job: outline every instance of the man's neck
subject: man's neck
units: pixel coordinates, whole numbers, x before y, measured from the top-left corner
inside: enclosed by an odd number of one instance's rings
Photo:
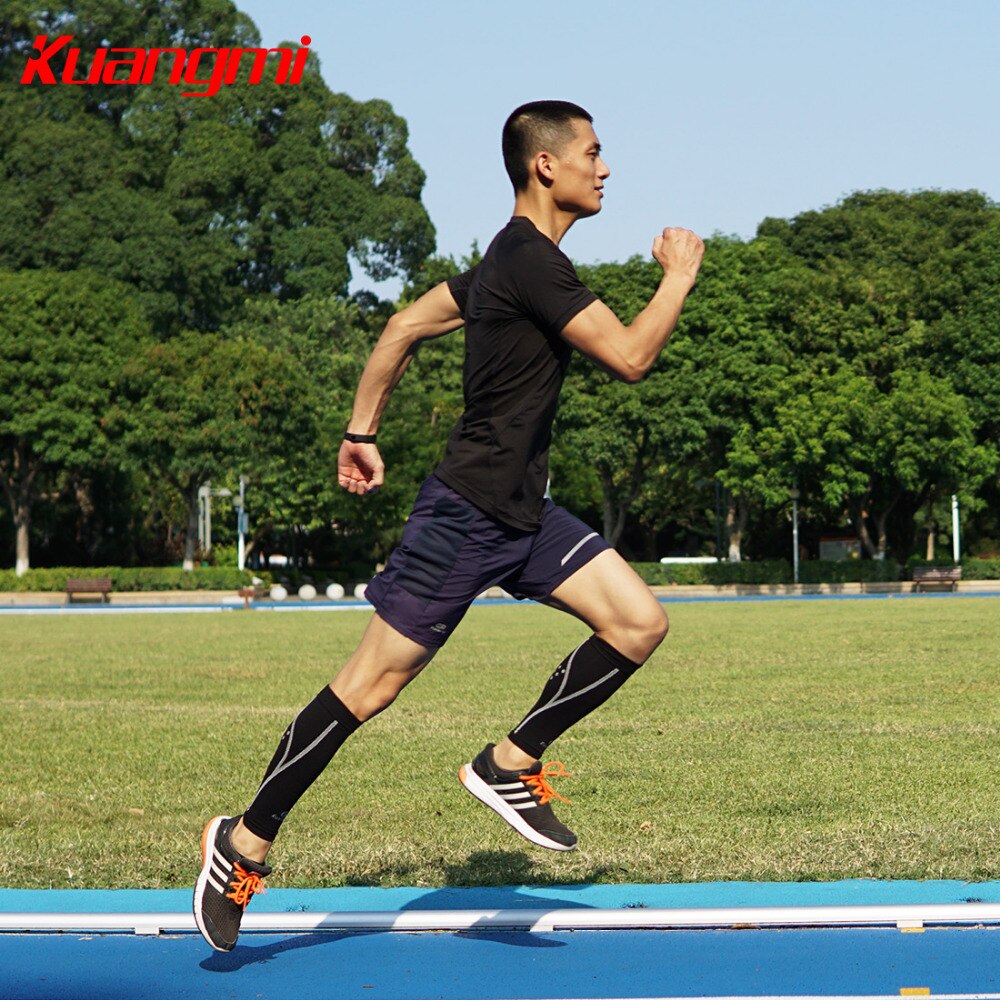
[[[539,231],[557,245],[576,220],[577,215],[560,210],[547,196],[547,192],[539,192],[530,188],[526,191],[516,193],[513,215],[528,218]]]

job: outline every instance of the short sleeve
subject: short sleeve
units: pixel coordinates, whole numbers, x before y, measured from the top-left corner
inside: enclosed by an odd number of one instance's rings
[[[463,273],[447,278],[447,285],[463,317],[465,316],[469,289],[475,276],[479,265]]]
[[[554,245],[547,246],[536,242],[524,248],[518,261],[517,284],[525,308],[540,325],[560,334],[573,317],[598,298],[583,284],[568,257]]]

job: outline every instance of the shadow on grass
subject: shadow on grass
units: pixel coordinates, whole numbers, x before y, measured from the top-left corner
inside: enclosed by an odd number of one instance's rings
[[[571,890],[600,881],[614,871],[606,866],[595,866],[578,883],[566,883],[553,874],[549,868],[524,851],[475,851],[463,861],[452,863],[442,861],[439,867],[445,889],[464,889],[503,890],[518,886],[549,887]],[[345,884],[354,887],[377,887],[405,885],[417,873],[417,866],[402,864],[383,866],[364,878],[357,877],[345,879]],[[422,879],[427,879],[427,865],[421,865],[418,870]],[[422,897],[417,908],[426,908]]]
[[[526,909],[545,911],[556,909],[590,908],[588,904],[572,899],[572,893],[599,879],[609,871],[603,867],[594,868],[584,882],[574,884],[560,883],[547,872],[540,870],[535,860],[523,851],[477,851],[460,863],[442,865],[446,886],[432,890],[401,907],[403,911],[422,910],[482,909],[487,910]],[[241,942],[232,953],[217,953],[200,963],[202,969],[211,972],[235,972],[246,967],[269,962],[292,951],[324,945],[363,935],[393,933],[385,931],[319,932],[290,935],[287,939],[258,946]],[[487,940],[520,948],[559,948],[566,944],[537,932],[504,930],[492,926],[493,918],[484,913],[481,921],[468,930],[453,932],[456,937],[479,941]],[[350,885],[378,887],[386,881],[397,882],[408,874],[405,866],[387,866],[368,879],[351,881]],[[566,898],[530,896],[523,891],[528,885],[553,890]]]
[[[609,874],[611,869],[606,866],[595,866],[579,883],[571,884],[564,883],[546,867],[541,865],[530,855],[524,851],[478,851],[471,854],[461,864],[446,864],[442,866],[446,886],[455,888],[464,887],[493,887],[504,888],[521,885],[544,886],[572,889],[598,881]]]

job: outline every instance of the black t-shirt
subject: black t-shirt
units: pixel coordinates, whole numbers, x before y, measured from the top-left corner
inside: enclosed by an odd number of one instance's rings
[[[559,395],[572,350],[560,334],[567,323],[597,298],[581,282],[567,256],[526,217],[513,217],[494,239],[478,266],[447,281],[465,321],[466,352],[463,376],[465,409],[449,438],[446,453],[434,474],[494,519],[519,529],[534,530],[539,526],[548,475],[548,454]]]

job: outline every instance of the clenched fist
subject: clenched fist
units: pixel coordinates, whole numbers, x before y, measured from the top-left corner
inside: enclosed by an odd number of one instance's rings
[[[662,266],[665,276],[687,277],[693,285],[698,273],[704,253],[704,242],[693,232],[685,228],[667,227],[653,241],[652,252],[654,259]]]

